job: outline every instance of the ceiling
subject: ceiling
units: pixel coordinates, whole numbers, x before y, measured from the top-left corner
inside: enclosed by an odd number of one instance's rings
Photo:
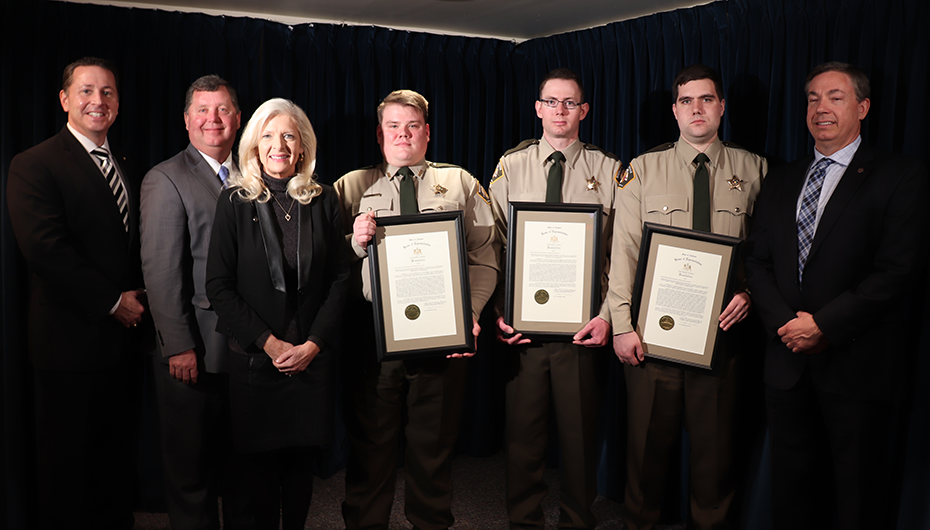
[[[598,26],[659,12],[708,3],[712,0],[578,0],[574,1],[554,0],[269,0],[141,0],[132,1],[68,0],[74,2],[204,13],[214,15],[246,16],[269,19],[288,24],[315,22],[360,25],[374,25],[408,30],[498,38],[519,41]]]

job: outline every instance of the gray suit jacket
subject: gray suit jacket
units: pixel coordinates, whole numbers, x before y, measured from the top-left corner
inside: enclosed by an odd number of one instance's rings
[[[216,316],[205,293],[205,277],[207,257],[216,204],[223,186],[205,158],[190,144],[184,151],[152,168],[144,178],[141,191],[141,248],[142,266],[151,312],[156,325],[158,350],[166,364],[169,357],[193,348],[198,356],[198,369],[213,373],[226,372],[228,348],[226,337],[216,332]]]

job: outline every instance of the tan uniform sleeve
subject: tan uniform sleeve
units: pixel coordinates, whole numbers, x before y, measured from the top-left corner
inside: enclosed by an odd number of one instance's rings
[[[631,302],[642,233],[642,221],[641,206],[642,184],[639,177],[642,173],[642,167],[635,158],[631,163],[632,177],[623,187],[617,187],[616,206],[610,264],[608,302],[614,335],[633,331],[635,327],[631,321]],[[621,182],[626,178],[621,177]]]
[[[499,259],[500,269],[503,273],[506,266],[506,260],[509,205],[509,183],[503,159],[501,159],[489,183],[490,207],[494,220],[495,232],[499,242],[500,251],[498,255]],[[501,288],[496,290],[493,302],[494,311],[496,316],[503,316],[504,312],[503,279],[503,274],[500,274]]]
[[[487,196],[480,188],[481,184],[472,176],[463,170],[463,183],[467,193],[463,207],[465,220],[466,244],[468,259],[473,315],[476,320],[495,290],[500,270],[499,262],[500,244],[490,204],[482,195]]]

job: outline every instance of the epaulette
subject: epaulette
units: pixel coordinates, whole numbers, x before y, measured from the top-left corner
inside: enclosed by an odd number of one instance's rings
[[[644,154],[660,152],[676,147],[674,142],[667,142],[669,143],[662,144],[647,151]]]
[[[359,169],[363,170],[370,170],[374,169],[379,168],[381,164],[374,164],[367,166]]]
[[[539,144],[539,139],[529,139],[523,141],[515,147],[505,152],[504,156],[523,150],[531,146]]]
[[[618,157],[612,153],[605,150],[597,146],[590,144],[584,143],[583,146],[584,149],[590,151],[598,151],[607,157],[614,160],[620,161],[619,157]]]
[[[435,168],[455,168],[462,169],[461,166],[455,165],[456,164],[444,163],[432,162],[428,162],[428,166]]]
[[[748,151],[749,150],[733,142],[729,141],[722,141],[722,143],[725,147],[733,149],[736,149]]]

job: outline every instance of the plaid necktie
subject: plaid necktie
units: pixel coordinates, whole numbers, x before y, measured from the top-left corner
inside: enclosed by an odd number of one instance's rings
[[[223,188],[228,188],[229,169],[225,166],[221,165],[218,172],[218,176],[222,182]]]
[[[108,151],[102,147],[98,147],[91,151],[91,154],[98,158],[101,169],[114,196],[124,226],[124,230],[128,233],[129,229],[128,210],[128,197],[125,189],[118,175],[114,164],[112,164]]]
[[[827,168],[836,161],[829,158],[822,158],[814,167],[811,175],[806,185],[797,221],[798,239],[798,279],[800,284],[803,276],[803,272],[810,250],[815,231],[815,224],[818,204]]]

